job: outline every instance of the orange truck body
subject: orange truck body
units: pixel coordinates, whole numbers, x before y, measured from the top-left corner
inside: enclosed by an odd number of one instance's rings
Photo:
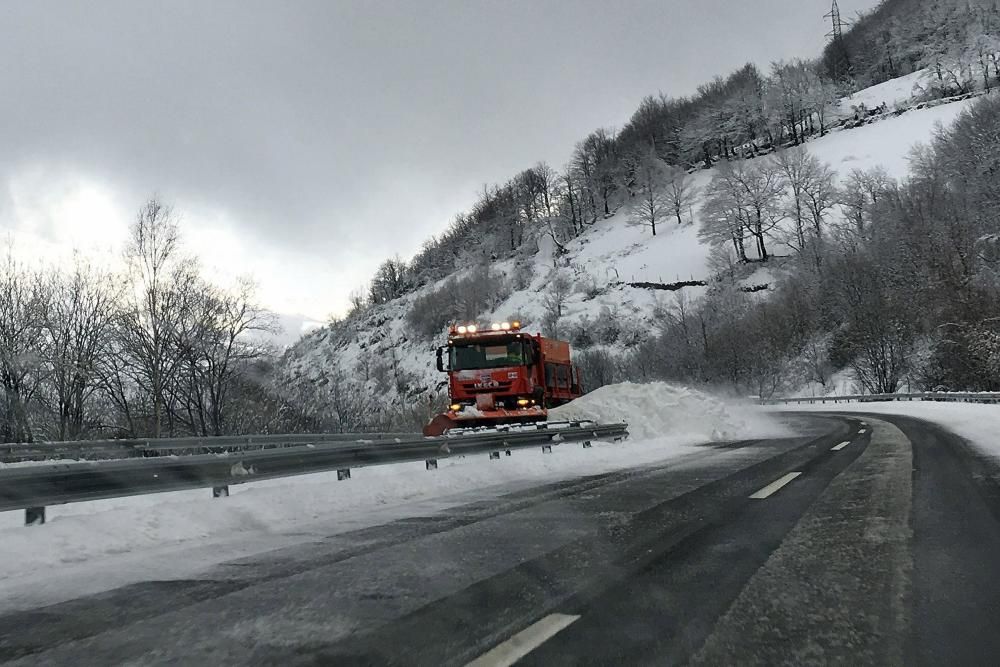
[[[448,411],[434,418],[424,429],[424,435],[440,435],[451,428],[545,421],[548,408],[566,403],[582,395],[583,391],[579,369],[572,364],[569,343],[524,332],[509,326],[501,329],[462,331],[465,327],[451,329],[447,345],[438,349],[438,369],[448,374],[450,406]]]

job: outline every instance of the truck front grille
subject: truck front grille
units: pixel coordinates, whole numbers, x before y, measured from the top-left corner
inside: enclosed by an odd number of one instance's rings
[[[492,393],[501,393],[510,392],[512,387],[512,382],[499,382],[490,387],[476,387],[474,383],[464,383],[461,385],[463,391],[469,394]]]

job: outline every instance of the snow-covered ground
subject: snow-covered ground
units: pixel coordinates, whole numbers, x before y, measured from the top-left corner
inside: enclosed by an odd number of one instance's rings
[[[875,109],[884,103],[890,110],[895,108],[908,106],[913,100],[923,94],[928,74],[927,70],[924,69],[902,76],[862,90],[841,99],[841,111],[851,111],[855,108],[863,106],[867,109]]]
[[[824,404],[793,406],[777,406],[773,409],[780,412],[865,412],[883,414],[911,416],[938,424],[967,440],[982,451],[1000,459],[1000,405],[925,401],[905,401],[903,402],[880,402]]]
[[[230,498],[212,499],[208,489],[105,500],[50,507],[45,526],[23,527],[23,512],[0,513],[0,599],[12,605],[55,600],[147,579],[187,576],[219,562],[402,517],[424,514],[472,501],[496,497],[524,487],[557,480],[671,461],[683,466],[681,459],[703,456],[699,444],[719,438],[785,436],[785,426],[759,408],[731,403],[680,387],[660,384],[606,387],[561,416],[629,420],[635,435],[624,443],[597,443],[585,450],[577,443],[565,443],[546,455],[538,449],[514,450],[512,456],[490,461],[485,454],[441,460],[439,470],[427,472],[421,462],[354,469],[351,480],[338,482],[335,473],[319,473],[233,486]]]
[[[930,139],[937,124],[949,125],[972,101],[963,101],[926,109],[914,110],[853,129],[834,132],[808,143],[809,150],[826,162],[843,178],[852,168],[867,169],[878,166],[884,167],[891,177],[902,178],[908,174],[910,152],[915,145]]]

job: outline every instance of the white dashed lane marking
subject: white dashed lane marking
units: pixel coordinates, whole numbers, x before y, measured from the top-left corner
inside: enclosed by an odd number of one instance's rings
[[[794,479],[802,474],[801,472],[790,472],[777,480],[766,486],[750,496],[749,497],[753,499],[764,499],[772,495]]]
[[[547,616],[498,645],[478,658],[469,663],[466,667],[506,667],[512,665],[553,636],[580,618],[578,615],[552,614]]]
[[[845,441],[831,448],[831,451],[838,451],[844,448],[850,444],[850,442],[846,441]]]

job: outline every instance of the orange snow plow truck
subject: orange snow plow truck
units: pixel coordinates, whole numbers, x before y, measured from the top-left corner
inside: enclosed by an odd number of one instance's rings
[[[569,402],[583,394],[579,370],[571,364],[569,343],[521,331],[520,322],[500,322],[481,328],[471,324],[451,327],[446,345],[437,349],[437,369],[448,374],[450,405],[448,411],[435,417],[423,430],[425,436],[438,436],[450,429],[541,421],[546,419],[548,408]]]

